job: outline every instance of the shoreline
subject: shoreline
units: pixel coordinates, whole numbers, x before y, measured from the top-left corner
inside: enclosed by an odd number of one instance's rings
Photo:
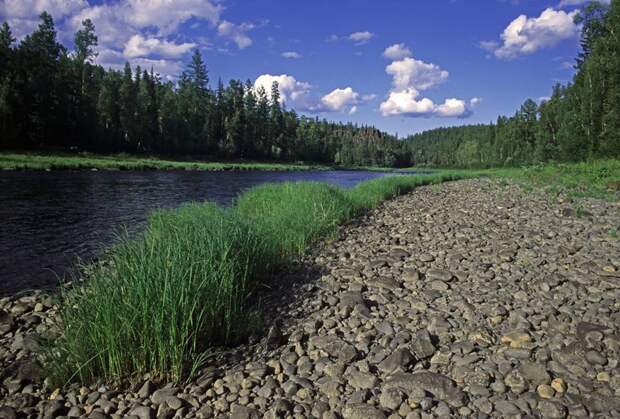
[[[67,170],[118,171],[122,170],[167,171],[292,171],[322,170],[349,171],[358,171],[401,172],[400,168],[354,166],[349,167],[316,163],[294,162],[208,161],[185,159],[176,159],[154,156],[146,156],[123,154],[117,154],[103,155],[87,153],[74,154],[56,153],[14,153],[0,152],[0,171],[58,171]],[[414,168],[407,168],[406,171],[418,171]]]
[[[475,179],[419,187],[409,194],[390,200],[339,229],[338,235],[332,242],[320,244],[303,257],[301,264],[279,275],[271,290],[263,291],[265,319],[264,333],[250,337],[247,343],[215,351],[210,361],[189,383],[158,382],[146,376],[130,387],[71,385],[61,391],[51,388],[42,393],[28,381],[33,371],[26,362],[10,362],[0,392],[14,391],[1,402],[14,411],[90,415],[94,418],[114,418],[126,415],[148,418],[157,416],[258,418],[292,414],[322,418],[387,418],[389,414],[411,418],[423,415],[471,417],[481,412],[491,417],[526,414],[560,418],[579,414],[618,414],[620,391],[618,327],[614,320],[620,311],[619,265],[620,244],[605,231],[619,221],[618,204],[589,199],[575,200],[532,194],[512,184],[505,185],[496,180]],[[21,301],[0,300],[0,306],[19,313],[17,329],[41,330],[50,325],[53,302],[27,296]],[[34,342],[24,332],[19,339],[0,337],[0,352],[10,346],[26,357]],[[574,212],[578,205],[587,209],[590,215]]]
[[[86,153],[77,154],[51,153],[47,154],[35,153],[0,153],[0,170],[33,171],[82,170],[107,170],[111,171],[124,170],[140,170],[151,171],[156,170],[169,171],[176,170],[199,171],[293,171],[316,170],[331,170],[329,166],[317,164],[264,162],[218,162],[191,160],[176,160],[151,156],[145,156],[121,154],[115,155],[102,155]]]

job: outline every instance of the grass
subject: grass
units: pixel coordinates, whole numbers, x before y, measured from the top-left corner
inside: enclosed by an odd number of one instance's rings
[[[491,169],[482,173],[495,177],[511,179],[526,187],[541,189],[550,194],[563,194],[573,197],[591,197],[613,201],[620,199],[620,160],[604,160],[600,161],[566,164],[554,164],[540,165],[523,168],[505,169]]]
[[[575,163],[559,163],[539,165],[517,168],[497,168],[481,170],[450,170],[453,174],[461,175],[490,177],[499,179],[500,183],[506,184],[510,181],[515,182],[520,185],[527,191],[540,190],[553,195],[563,194],[572,197],[590,197],[613,201],[617,201],[620,197],[620,160],[602,160],[598,161]],[[444,173],[443,169],[425,169],[424,170],[431,173]]]
[[[0,169],[29,170],[91,169],[108,170],[195,170],[208,171],[241,170],[282,171],[322,169],[329,168],[325,166],[298,164],[268,163],[243,162],[234,163],[203,162],[195,161],[178,161],[155,158],[144,158],[124,154],[103,156],[85,153],[68,155],[48,154],[34,154],[0,153]]]
[[[620,163],[614,160],[593,163],[563,164],[517,169],[439,172],[426,176],[391,176],[364,182],[349,190],[318,183],[289,183],[259,186],[243,194],[232,208],[222,209],[210,203],[187,205],[175,210],[158,211],[151,215],[147,229],[140,238],[125,241],[111,251],[107,259],[84,270],[83,286],[65,289],[62,295],[61,336],[48,343],[48,370],[55,383],[113,381],[150,374],[152,378],[175,380],[190,376],[202,365],[209,348],[237,342],[253,332],[255,314],[251,304],[253,292],[259,284],[268,284],[274,274],[296,260],[317,242],[336,236],[339,225],[393,197],[407,192],[420,185],[477,176],[492,176],[504,181],[517,181],[528,187],[541,187],[550,192],[617,199]],[[617,237],[617,230],[609,233]]]
[[[111,251],[107,259],[84,270],[85,280],[82,286],[65,289],[62,294],[60,336],[48,343],[47,362],[50,378],[58,384],[73,382],[115,381],[149,374],[154,378],[176,380],[190,376],[200,367],[209,348],[218,345],[234,343],[251,333],[251,294],[258,284],[267,283],[273,274],[301,256],[311,246],[336,234],[341,224],[387,199],[409,191],[419,185],[446,181],[458,178],[450,173],[430,176],[400,176],[386,177],[362,183],[350,190],[319,183],[289,183],[259,186],[243,194],[232,208],[222,209],[210,203],[187,205],[175,210],[157,211],[150,216],[148,227],[140,238],[125,241]]]

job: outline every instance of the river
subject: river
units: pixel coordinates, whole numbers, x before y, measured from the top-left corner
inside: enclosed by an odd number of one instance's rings
[[[115,242],[125,229],[132,235],[144,228],[148,213],[157,208],[173,208],[187,202],[213,201],[228,207],[240,193],[253,186],[267,182],[300,181],[322,181],[348,188],[360,182],[387,175],[386,173],[363,171],[309,171],[287,172],[235,171],[213,172],[181,171],[12,171],[0,172],[0,296],[33,289],[52,288],[68,275],[77,262],[85,263],[100,255]]]

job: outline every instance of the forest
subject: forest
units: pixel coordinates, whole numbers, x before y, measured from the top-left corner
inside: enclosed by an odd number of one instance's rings
[[[207,68],[199,50],[195,50],[191,60],[176,82],[165,81],[151,69],[133,68],[127,63],[121,72],[95,64],[97,37],[93,23],[86,19],[74,39],[74,52],[58,43],[52,15],[41,13],[39,27],[17,44],[6,21],[0,29],[0,150],[60,150],[190,156],[198,159],[215,160],[299,161],[346,166],[381,166],[388,167],[421,166],[475,168],[525,165],[548,162],[578,161],[620,157],[620,5],[616,1],[607,6],[592,1],[576,19],[582,26],[581,51],[576,61],[573,81],[566,86],[556,85],[550,98],[539,103],[528,99],[512,117],[500,116],[495,123],[435,129],[400,139],[371,126],[339,123],[299,115],[282,104],[277,83],[268,92],[261,88],[255,89],[250,81],[230,80],[226,86],[219,80],[215,89],[211,88]]]
[[[529,98],[512,117],[500,116],[495,124],[441,128],[410,136],[404,140],[411,164],[419,166],[477,168],[505,166],[520,166],[550,162],[585,161],[620,157],[620,39],[620,2],[615,1],[609,7],[593,1],[582,11],[576,21],[583,26],[581,40],[581,51],[575,63],[576,72],[572,82],[565,86],[554,85],[551,97],[538,104]]]
[[[207,67],[199,50],[195,50],[191,60],[177,82],[165,81],[151,69],[133,68],[127,63],[121,72],[94,64],[98,40],[93,22],[85,19],[74,37],[75,51],[70,51],[59,43],[52,16],[43,12],[37,29],[17,44],[6,21],[0,29],[0,150],[43,150],[88,151],[104,153],[126,152],[139,154],[180,155],[209,160],[301,161],[349,166],[394,166],[409,163],[403,158],[402,145],[395,137],[372,127],[338,123],[301,116],[281,104],[277,82],[268,93],[263,88],[255,89],[250,81],[231,80],[226,87],[220,80],[214,90],[210,87]]]

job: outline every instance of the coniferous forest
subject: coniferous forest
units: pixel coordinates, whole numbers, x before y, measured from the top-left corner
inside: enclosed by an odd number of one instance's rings
[[[75,51],[71,52],[58,42],[52,16],[43,12],[38,29],[17,44],[8,24],[4,22],[0,31],[0,148],[14,150],[30,150],[51,149],[89,151],[105,153],[120,152],[194,156],[209,159],[237,159],[293,161],[304,161],[328,164],[392,166],[407,163],[402,160],[401,144],[392,136],[370,127],[336,123],[301,116],[281,105],[277,83],[269,92],[254,88],[250,81],[231,80],[226,87],[220,80],[214,90],[210,87],[207,67],[199,51],[195,50],[191,61],[176,83],[164,81],[150,69],[133,68],[127,63],[123,71],[107,70],[93,63],[96,56],[97,36],[93,23],[86,19],[74,37]]]
[[[254,88],[250,81],[231,80],[226,86],[220,80],[214,90],[211,86],[206,65],[198,49],[177,82],[165,81],[151,69],[133,68],[127,63],[121,72],[94,64],[98,38],[93,23],[86,19],[75,36],[75,52],[58,43],[52,15],[43,13],[37,30],[17,43],[7,22],[0,28],[0,148],[7,150],[74,150],[106,153],[121,152],[192,156],[205,159],[244,159],[274,161],[301,161],[342,165],[471,167],[517,166],[550,161],[573,161],[620,157],[620,5],[613,1],[609,7],[593,2],[577,18],[582,27],[581,51],[575,63],[576,75],[567,86],[556,85],[550,98],[538,104],[529,98],[512,117],[500,116],[495,124],[441,128],[414,135],[402,140],[373,127],[339,123],[301,116],[281,104],[277,82],[269,92]]]
[[[444,167],[474,167],[519,166],[537,163],[579,161],[620,157],[620,2],[614,1],[608,7],[596,2],[590,3],[582,12],[576,20],[583,25],[581,40],[581,51],[575,63],[576,73],[571,84],[554,86],[551,97],[538,104],[530,99],[526,100],[517,112],[511,117],[500,116],[495,124],[436,129],[408,137],[405,141],[410,164]]]

